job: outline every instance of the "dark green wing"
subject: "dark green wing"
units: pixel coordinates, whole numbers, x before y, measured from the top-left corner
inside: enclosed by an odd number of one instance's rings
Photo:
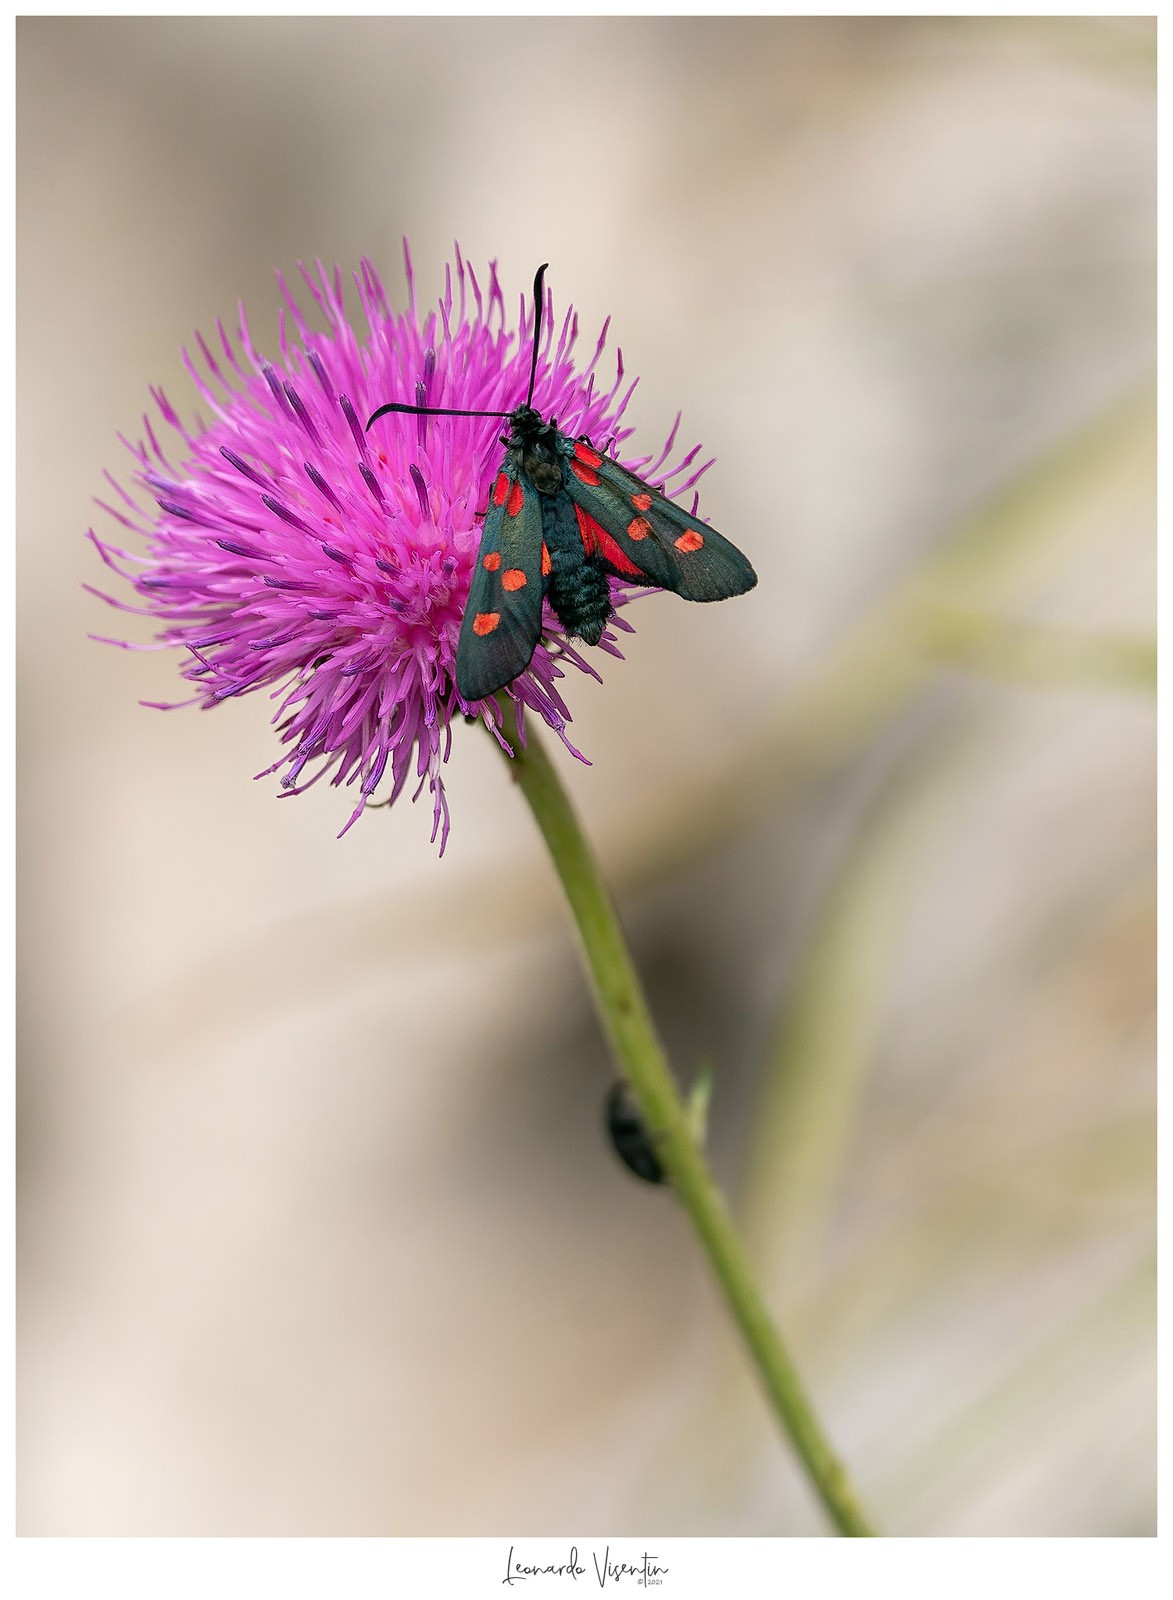
[[[543,589],[542,576],[542,518],[539,494],[510,456],[506,458],[491,491],[456,657],[457,690],[466,701],[482,700],[508,684],[527,668],[541,633]]]
[[[693,601],[715,601],[738,595],[754,587],[758,579],[751,564],[731,542],[614,461],[580,439],[564,463],[564,480],[568,493],[617,545],[623,557],[651,582]]]

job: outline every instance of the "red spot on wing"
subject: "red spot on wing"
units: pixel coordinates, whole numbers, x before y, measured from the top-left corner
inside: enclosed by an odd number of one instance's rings
[[[702,548],[704,543],[703,537],[698,531],[689,529],[674,541],[675,547],[685,553],[690,553]]]
[[[600,480],[597,472],[593,470],[591,466],[578,461],[571,461],[571,470],[580,481],[586,485],[593,487],[598,485]]]
[[[500,622],[500,613],[477,613],[474,619],[473,630],[476,635],[482,637],[494,631]]]
[[[577,441],[574,445],[574,455],[577,460],[592,468],[597,468],[602,462],[603,457],[584,441]]]
[[[631,497],[632,503],[635,508],[640,511],[645,511],[651,508],[653,501],[652,495],[648,493],[638,493]]]
[[[634,518],[628,525],[626,532],[632,540],[639,541],[648,537],[652,531],[651,523],[645,518],[641,516]]]
[[[493,572],[497,571],[501,564],[501,556],[500,552],[491,552],[484,557],[482,565],[486,571]]]
[[[517,516],[522,509],[524,502],[524,492],[520,482],[513,483],[506,507],[506,514],[512,518]]]
[[[494,486],[492,498],[495,505],[499,506],[503,504],[509,491],[510,481],[503,471],[498,474]]]
[[[629,559],[602,526],[580,507],[576,505],[576,514],[585,551],[590,555],[597,555],[603,558],[619,572],[629,576],[638,577],[642,576],[641,570]]]
[[[541,556],[541,573],[543,577],[548,576],[551,570],[551,560],[548,549],[543,541]]]
[[[524,570],[514,568],[506,570],[502,576],[503,587],[508,591],[515,591],[524,587],[528,581]]]

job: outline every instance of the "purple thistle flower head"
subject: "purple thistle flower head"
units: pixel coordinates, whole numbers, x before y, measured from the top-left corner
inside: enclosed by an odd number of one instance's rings
[[[88,533],[106,565],[135,587],[141,605],[90,590],[116,608],[155,618],[161,625],[154,646],[106,640],[133,649],[180,647],[193,696],[176,704],[210,706],[264,687],[278,705],[273,719],[286,751],[258,778],[281,769],[285,794],[299,793],[326,775],[359,789],[345,833],[385,781],[389,804],[414,776],[433,796],[434,832],[442,853],[450,825],[441,776],[455,715],[479,716],[503,743],[495,700],[467,704],[456,689],[454,660],[487,498],[502,458],[500,420],[402,415],[368,436],[363,421],[386,401],[506,413],[525,398],[534,312],[522,299],[517,328],[510,328],[494,262],[485,289],[458,251],[437,311],[417,315],[411,259],[405,247],[409,307],[396,314],[372,265],[365,259],[354,278],[368,331],[361,338],[346,317],[341,270],[301,273],[327,331],[313,331],[282,275],[277,358],[256,351],[242,306],[236,345],[218,323],[221,356],[197,333],[200,363],[184,350],[183,363],[212,418],[187,427],[161,390],[150,391],[171,438],[169,456],[146,415],[143,442],[130,444],[139,498],[154,501],[148,511],[107,473],[122,505],[101,508],[148,544],[145,558]],[[549,295],[533,404],[569,434],[619,446],[632,432],[621,423],[636,382],[625,383],[621,351],[611,385],[595,384],[608,330],[605,324],[588,365],[577,373],[572,360],[578,325],[572,310],[556,325]],[[522,738],[525,708],[536,712],[566,743],[570,714],[560,693],[566,662],[597,678],[546,606],[542,638],[526,671],[508,686]],[[668,472],[676,425],[660,454],[624,462],[658,487],[683,476],[669,494],[691,488],[705,467],[690,472],[696,448]],[[606,632],[599,647],[618,658],[614,633]],[[622,607],[631,593],[613,583],[613,604]]]

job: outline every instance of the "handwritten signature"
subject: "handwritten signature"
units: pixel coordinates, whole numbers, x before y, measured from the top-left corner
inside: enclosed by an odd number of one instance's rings
[[[597,1553],[591,1552],[591,1560],[599,1587],[604,1589],[608,1581],[618,1582],[627,1579],[646,1587],[660,1585],[669,1569],[656,1563],[655,1557],[645,1552],[641,1561],[635,1564],[626,1561],[612,1560],[608,1544],[601,1562]],[[579,1564],[579,1554],[576,1546],[571,1547],[567,1562],[546,1564],[528,1563],[514,1559],[514,1546],[510,1545],[503,1584],[511,1585],[534,1577],[545,1576],[569,1578],[577,1582],[578,1578],[589,1574],[590,1569]]]

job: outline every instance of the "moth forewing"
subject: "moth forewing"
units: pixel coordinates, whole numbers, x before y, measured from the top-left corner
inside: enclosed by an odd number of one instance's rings
[[[539,495],[512,457],[508,455],[492,486],[460,634],[456,662],[457,690],[465,701],[478,701],[504,687],[528,667],[541,633],[543,583],[542,560],[542,517]]]
[[[567,491],[616,543],[624,557],[657,584],[693,601],[713,601],[731,597],[751,589],[758,580],[750,563],[728,540],[619,464],[577,440],[566,473]]]

